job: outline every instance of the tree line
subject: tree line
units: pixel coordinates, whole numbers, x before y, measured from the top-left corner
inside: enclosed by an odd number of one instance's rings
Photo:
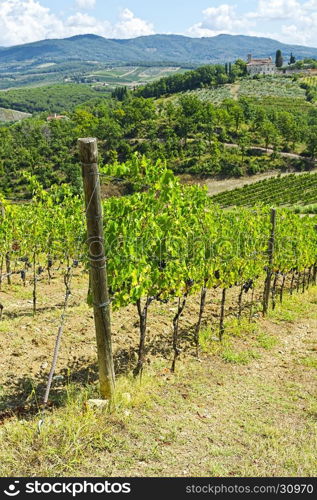
[[[203,102],[196,96],[189,93],[172,102],[168,100],[157,105],[154,100],[131,96],[122,101],[107,99],[100,99],[77,108],[74,112],[68,113],[68,120],[53,120],[49,123],[44,116],[34,117],[12,125],[0,127],[0,187],[8,196],[23,194],[25,182],[20,172],[24,170],[34,175],[47,187],[53,182],[70,182],[77,190],[80,185],[79,167],[75,151],[77,137],[94,136],[100,138],[102,162],[107,163],[117,160],[127,161],[136,151],[154,160],[160,158],[166,160],[175,171],[230,176],[255,173],[270,168],[286,168],[291,161],[278,157],[279,150],[296,151],[299,146],[311,158],[315,158],[317,151],[317,110],[313,108],[309,114],[270,110],[253,103],[248,99],[235,100],[227,99],[218,108],[209,102]],[[271,147],[275,152],[269,159],[260,152],[256,154],[250,150],[250,146]],[[236,148],[227,148],[226,143],[236,143]]]
[[[227,83],[233,83],[237,78],[246,75],[246,62],[242,60],[237,60],[234,64],[230,63],[213,65],[206,65],[191,71],[162,78],[146,85],[136,90],[136,95],[142,97],[148,98],[149,97],[159,97],[166,94],[172,94],[204,87],[204,86],[219,85]]]

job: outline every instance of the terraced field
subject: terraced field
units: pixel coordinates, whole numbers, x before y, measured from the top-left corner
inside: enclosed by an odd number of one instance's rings
[[[305,100],[305,90],[301,88],[298,82],[295,82],[290,78],[279,76],[272,77],[268,76],[269,77],[261,78],[258,80],[245,78],[240,81],[239,93],[239,97],[248,97],[263,98],[271,96],[277,97],[297,99]]]
[[[258,203],[262,203],[277,206],[307,206],[316,202],[317,198],[317,173],[307,173],[299,175],[291,174],[283,177],[279,176],[270,178],[229,191],[222,192],[212,197],[212,199],[223,207],[238,206],[252,206]]]
[[[311,75],[313,76],[308,76],[301,79],[301,82],[305,83],[312,87],[317,88],[317,75]]]
[[[185,72],[186,70],[179,67],[153,67],[123,66],[125,67],[108,68],[93,72],[88,76],[97,78],[99,82],[103,83],[110,87],[123,86],[127,86],[134,87],[134,86],[147,83],[163,77]]]
[[[243,79],[240,81],[240,85],[238,93],[238,98],[244,98],[256,105],[263,106],[268,110],[277,111],[287,111],[295,113],[307,113],[312,110],[312,105],[307,99],[306,90],[300,86],[300,81],[294,81],[290,78],[283,76],[269,76],[258,80],[248,79]]]
[[[184,94],[187,95],[194,95],[198,97],[201,101],[206,102],[211,102],[215,105],[220,105],[224,99],[232,98],[232,94],[231,89],[233,85],[227,84],[219,86],[210,88],[202,89],[198,89],[193,91],[189,91]]]
[[[0,122],[11,122],[18,121],[31,116],[31,114],[13,110],[11,109],[0,108]]]
[[[274,77],[269,76],[258,79],[248,78],[241,79],[233,84],[227,84],[209,88],[199,89],[187,92],[187,94],[198,96],[204,102],[211,102],[216,105],[220,105],[224,100],[229,98],[237,100],[241,98],[245,98],[256,104],[264,106],[268,109],[291,110],[295,112],[300,111],[308,112],[313,107],[311,103],[307,102],[305,89],[301,88],[300,83],[284,76],[276,76]],[[174,99],[179,98],[175,96]]]

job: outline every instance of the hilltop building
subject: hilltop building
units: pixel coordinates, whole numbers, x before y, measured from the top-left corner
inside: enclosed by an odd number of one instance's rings
[[[47,121],[58,120],[66,119],[66,120],[70,119],[66,116],[64,115],[59,115],[56,113],[53,114],[55,115],[50,115],[47,117]]]
[[[250,75],[262,74],[266,75],[270,75],[275,73],[276,71],[276,67],[271,57],[268,58],[254,59],[250,53],[248,56],[247,69],[247,73]]]

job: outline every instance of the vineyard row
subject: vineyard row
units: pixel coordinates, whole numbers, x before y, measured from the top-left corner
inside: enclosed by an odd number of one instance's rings
[[[277,279],[282,278],[282,289],[289,278],[291,290],[303,280],[303,287],[316,280],[317,246],[316,216],[303,216],[281,209],[272,212],[271,207],[237,208],[225,212],[208,197],[206,191],[197,186],[183,186],[163,163],[152,164],[147,160],[134,157],[130,162],[101,170],[103,175],[133,181],[136,192],[129,196],[107,199],[103,204],[104,245],[107,261],[109,291],[112,307],[119,308],[132,304],[136,305],[139,316],[140,332],[139,358],[135,373],[139,373],[143,368],[148,314],[153,301],[165,302],[177,298],[178,306],[173,322],[173,370],[179,354],[179,322],[189,295],[201,293],[200,311],[194,339],[198,347],[199,333],[205,306],[207,289],[222,289],[222,309],[220,321],[220,338],[224,333],[224,311],[227,289],[236,286],[240,287],[241,294],[263,283],[263,309],[267,310],[272,284],[274,289]],[[11,204],[1,199],[2,213],[0,220],[0,274],[10,278],[10,267],[21,264],[21,274],[29,269],[33,274],[33,306],[36,313],[37,278],[39,269],[50,269],[56,260],[64,260],[68,267],[81,261],[88,267],[83,201],[79,196],[74,196],[68,186],[52,187],[50,192],[43,191],[34,179],[29,179],[33,182],[34,198],[30,204]]]

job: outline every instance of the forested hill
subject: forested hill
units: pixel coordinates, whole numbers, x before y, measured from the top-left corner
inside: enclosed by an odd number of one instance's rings
[[[94,35],[89,34],[75,36],[64,39],[52,39],[6,48],[0,48],[0,65],[21,62],[27,62],[31,64],[53,62],[92,60],[112,64],[129,64],[173,62],[182,65],[190,63],[194,65],[216,62],[234,61],[239,58],[245,59],[250,52],[257,56],[274,56],[277,49],[281,49],[284,54],[288,55],[293,52],[297,59],[313,57],[317,57],[317,48],[292,45],[287,45],[268,38],[252,37],[239,35],[235,36],[225,34],[207,38],[192,38],[179,35],[154,35],[122,40],[118,39],[108,39]]]

